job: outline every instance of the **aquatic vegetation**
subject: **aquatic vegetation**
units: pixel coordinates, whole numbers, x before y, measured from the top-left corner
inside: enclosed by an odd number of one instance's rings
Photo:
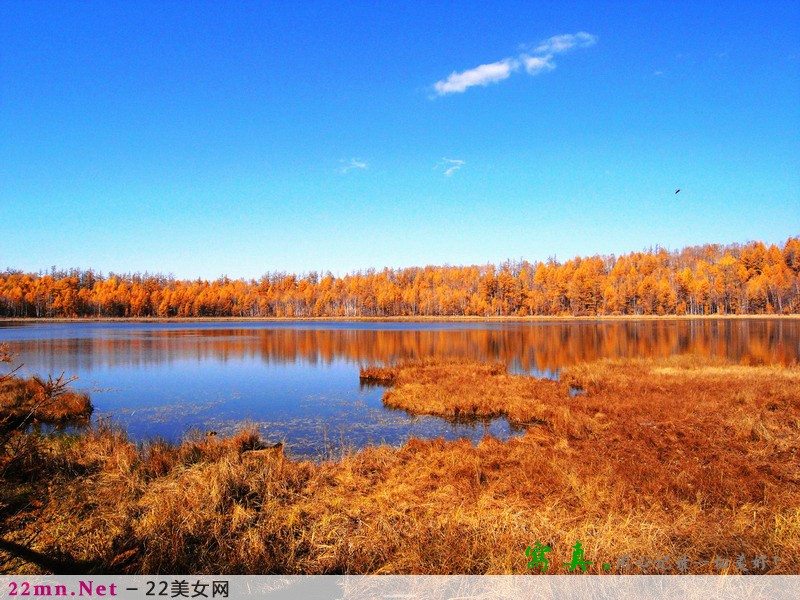
[[[391,387],[383,395],[383,403],[389,407],[403,409],[416,414],[426,414],[451,418],[487,420],[505,416],[512,425],[519,425],[549,422],[559,417],[551,410],[568,397],[568,387],[557,381],[509,374],[505,365],[463,360],[445,360],[427,359],[418,361],[407,361],[393,367],[371,367],[362,369],[360,375],[362,381],[380,382]]]

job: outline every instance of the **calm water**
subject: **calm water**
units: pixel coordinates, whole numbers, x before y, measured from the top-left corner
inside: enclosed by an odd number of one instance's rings
[[[484,434],[484,424],[454,424],[435,417],[417,417],[382,407],[382,389],[359,385],[359,366],[428,356],[472,358],[506,363],[513,371],[555,377],[563,366],[603,357],[663,356],[686,353],[724,356],[754,363],[795,363],[800,356],[800,320],[699,320],[671,321],[548,323],[215,323],[151,324],[132,323],[24,324],[0,322],[0,341],[8,341],[29,374],[61,373],[80,376],[74,387],[90,392],[97,415],[109,415],[138,439],[159,436],[177,441],[192,428],[230,433],[244,420],[258,424],[265,440],[284,441],[291,455],[318,458],[344,447],[357,447],[384,442],[398,446],[411,436],[480,439]],[[489,423],[489,432],[500,439],[517,434],[501,419]]]

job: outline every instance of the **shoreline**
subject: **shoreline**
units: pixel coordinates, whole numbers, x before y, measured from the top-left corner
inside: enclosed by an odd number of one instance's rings
[[[64,317],[52,318],[18,317],[0,318],[0,323],[105,323],[129,322],[143,323],[263,322],[378,322],[410,322],[468,322],[481,323],[504,322],[515,323],[584,322],[667,321],[712,320],[800,320],[800,314],[729,315],[713,314],[711,315],[604,315],[588,316],[584,315],[548,316],[541,315],[529,316],[417,316],[357,317],[82,317],[68,318]]]

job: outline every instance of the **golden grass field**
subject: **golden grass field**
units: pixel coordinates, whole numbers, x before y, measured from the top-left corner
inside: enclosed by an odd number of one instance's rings
[[[200,436],[177,445],[130,443],[124,433],[100,422],[78,435],[19,434],[28,440],[22,453],[4,445],[0,499],[0,537],[32,551],[26,559],[0,550],[0,569],[7,573],[43,572],[43,555],[59,568],[88,572],[165,573],[337,574],[341,573],[488,574],[532,573],[524,550],[538,542],[551,547],[549,573],[566,573],[572,546],[581,540],[592,572],[620,573],[619,558],[630,557],[632,573],[675,572],[675,560],[689,557],[688,573],[739,573],[735,560],[742,554],[751,573],[800,573],[800,367],[749,366],[690,356],[665,359],[602,361],[570,367],[557,382],[507,374],[502,366],[455,361],[427,361],[364,369],[362,378],[387,384],[386,403],[412,412],[478,419],[504,415],[527,432],[505,443],[489,437],[479,443],[411,440],[401,448],[373,447],[320,464],[295,461],[276,449],[262,449],[256,432],[247,429],[228,439]],[[765,568],[753,569],[753,558],[767,556]],[[670,556],[661,571],[655,561]],[[586,391],[571,397],[570,386]]]

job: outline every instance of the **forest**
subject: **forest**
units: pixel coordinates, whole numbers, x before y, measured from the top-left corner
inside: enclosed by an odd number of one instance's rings
[[[796,314],[800,312],[800,237],[792,237],[780,245],[754,242],[727,245],[709,244],[670,251],[660,248],[618,256],[577,257],[562,263],[553,258],[543,262],[507,261],[500,265],[468,266],[435,266],[359,271],[339,277],[315,272],[300,275],[281,272],[267,273],[259,279],[182,280],[160,274],[117,274],[78,269],[31,273],[8,269],[0,274],[0,316],[10,318],[54,318],[97,317],[145,318],[232,317],[280,317],[527,316]]]

